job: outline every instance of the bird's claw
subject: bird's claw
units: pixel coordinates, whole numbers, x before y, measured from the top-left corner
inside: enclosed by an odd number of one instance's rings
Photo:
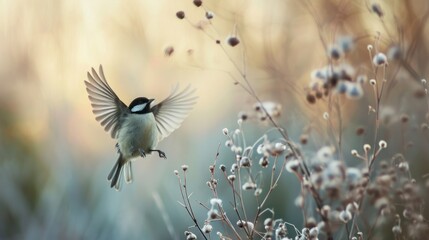
[[[144,158],[145,156],[146,158],[146,154],[144,150],[140,149],[139,148],[140,156]]]
[[[160,159],[161,158],[167,159],[165,158],[167,158],[164,152],[160,151],[158,151]]]
[[[155,151],[158,152],[160,158],[164,158],[165,159],[167,158],[165,153],[163,151],[159,150],[150,150],[150,153]],[[140,156],[144,158],[145,156],[146,158],[146,152],[144,150],[140,149],[139,150]]]
[[[160,158],[162,158],[166,159],[167,158],[164,152],[160,150],[151,150],[153,149],[149,150],[152,152],[156,152],[154,151],[158,152]]]

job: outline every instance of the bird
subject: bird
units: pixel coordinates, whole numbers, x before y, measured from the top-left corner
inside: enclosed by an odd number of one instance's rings
[[[87,80],[85,80],[86,90],[96,119],[110,136],[117,140],[116,147],[119,155],[117,160],[107,177],[110,182],[110,187],[119,191],[121,187],[121,172],[123,171],[126,184],[133,182],[132,161],[139,157],[143,157],[156,151],[160,158],[166,158],[166,154],[156,147],[159,142],[168,136],[181,125],[184,120],[189,114],[195,104],[198,97],[195,94],[195,90],[190,85],[184,89],[179,91],[179,86],[174,87],[169,96],[157,104],[152,106],[154,99],[145,97],[136,97],[128,106],[124,104],[109,85],[105,77],[102,66],[100,64],[98,74],[94,68],[87,72]]]

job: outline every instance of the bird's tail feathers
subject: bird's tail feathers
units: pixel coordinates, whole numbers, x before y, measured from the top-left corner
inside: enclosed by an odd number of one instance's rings
[[[132,163],[132,161],[127,161],[129,162],[125,163],[124,168],[124,175],[125,181],[127,184],[132,182],[133,180]]]
[[[111,181],[111,188],[115,187],[114,188],[119,191],[121,186],[121,173],[124,165],[129,165],[127,164],[126,163],[126,159],[123,158],[122,154],[120,154],[118,159],[110,172],[107,179],[110,181]]]

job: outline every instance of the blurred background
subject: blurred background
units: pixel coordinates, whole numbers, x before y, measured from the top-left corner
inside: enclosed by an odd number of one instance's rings
[[[197,8],[189,0],[173,1],[120,1],[116,0],[74,1],[69,0],[17,1],[0,0],[0,180],[0,239],[184,239],[183,232],[193,224],[177,201],[181,200],[177,180],[172,171],[184,164],[189,165],[189,183],[195,205],[200,201],[207,204],[211,195],[205,183],[209,179],[208,166],[212,164],[219,144],[221,144],[220,162],[232,161],[235,157],[224,145],[223,127],[236,128],[237,113],[252,110],[255,100],[233,82],[241,77],[233,63],[245,70],[252,85],[261,99],[281,103],[282,113],[278,121],[297,140],[309,124],[317,124],[329,104],[325,102],[315,106],[305,102],[311,71],[327,64],[325,50],[320,38],[332,43],[337,35],[348,35],[358,38],[353,62],[370,66],[366,45],[373,42],[377,31],[381,32],[380,50],[386,51],[394,43],[409,45],[418,37],[411,63],[422,77],[427,73],[427,45],[428,27],[422,24],[418,30],[413,24],[425,18],[426,0],[392,4],[380,2],[386,14],[385,23],[369,11],[369,5],[360,1],[314,1],[310,8],[299,1],[203,1],[203,7]],[[126,104],[138,96],[152,97],[158,100],[164,99],[177,82],[182,86],[190,84],[198,89],[199,100],[194,110],[181,127],[159,145],[169,158],[165,160],[153,155],[134,163],[135,182],[123,186],[121,193],[110,189],[106,177],[117,158],[115,143],[94,118],[85,88],[86,73],[101,64],[109,84]],[[409,114],[414,133],[427,112],[426,100],[414,97],[416,92],[423,87],[406,72],[399,71],[400,81],[389,97],[397,112]],[[273,206],[283,218],[297,225],[302,224],[302,219],[295,217],[300,211],[291,203],[299,191],[296,179],[290,174],[281,179],[286,183],[277,189],[268,205]],[[344,102],[344,118],[352,127],[345,132],[352,136],[356,127],[366,124],[368,104],[373,98],[366,96],[358,102]],[[244,125],[249,141],[254,141],[270,127],[255,120]],[[419,169],[428,152],[426,148],[413,152],[422,160],[411,167],[421,176],[427,169]],[[372,134],[345,143],[345,152],[361,146]],[[233,49],[224,42],[231,35],[240,37],[240,44]],[[328,143],[325,136],[310,144],[309,151]],[[427,141],[413,135],[416,146],[427,146]],[[207,9],[214,13],[211,25],[204,16]],[[176,16],[178,10],[183,10],[187,17],[180,21]],[[205,219],[206,210],[197,206],[201,219]],[[215,43],[215,39],[221,40],[227,54]],[[403,16],[401,24],[394,20],[397,15]],[[323,135],[325,124],[317,130]],[[398,33],[396,29],[409,25]],[[225,191],[226,200],[231,196]]]

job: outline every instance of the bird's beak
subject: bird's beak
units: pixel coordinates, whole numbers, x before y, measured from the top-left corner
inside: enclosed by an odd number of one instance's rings
[[[148,103],[150,104],[156,99],[149,99],[149,102]]]

